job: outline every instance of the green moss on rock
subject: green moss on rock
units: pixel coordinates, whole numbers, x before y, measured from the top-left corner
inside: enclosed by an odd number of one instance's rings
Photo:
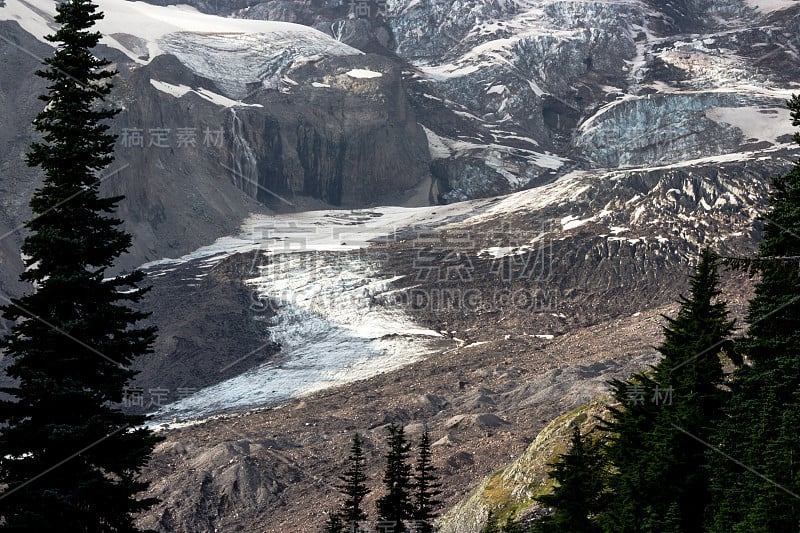
[[[559,417],[542,429],[524,453],[512,463],[488,477],[470,492],[468,496],[445,513],[438,523],[442,533],[481,533],[489,526],[502,527],[510,521],[517,521],[540,511],[540,504],[534,500],[538,496],[551,492],[554,484],[548,474],[554,460],[566,451],[573,428],[577,425],[584,434],[592,430],[598,424],[598,418],[608,417],[608,404],[612,401],[609,396],[603,395]]]

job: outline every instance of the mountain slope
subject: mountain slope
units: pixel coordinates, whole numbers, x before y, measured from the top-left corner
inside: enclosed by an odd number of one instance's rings
[[[383,425],[401,421],[413,433],[427,422],[439,441],[436,460],[446,476],[446,504],[456,503],[480,480],[520,454],[548,421],[603,392],[607,378],[622,377],[653,362],[659,313],[670,311],[700,246],[708,244],[722,254],[746,254],[754,248],[769,177],[783,172],[796,156],[783,100],[797,87],[798,6],[778,0],[759,6],[736,0],[686,2],[504,1],[392,1],[385,16],[349,17],[350,5],[334,2],[196,2],[194,8],[109,0],[104,53],[121,72],[114,98],[119,106],[117,164],[104,182],[105,191],[127,195],[120,214],[137,239],[122,267],[144,266],[155,288],[146,303],[163,335],[135,385],[145,392],[145,406],[168,437],[147,473],[165,504],[141,521],[162,531],[231,530],[305,531],[321,525],[337,494],[332,486],[353,430],[366,433],[373,480],[378,480]],[[22,160],[41,87],[24,75],[0,77],[0,102],[6,103],[8,130],[0,133],[4,231],[13,229],[26,217],[25,203],[37,181]],[[8,0],[0,7],[1,67],[31,73],[48,50],[39,37],[48,30],[51,2]],[[0,240],[3,290],[17,292],[19,234]],[[731,275],[725,291],[736,307],[745,302],[748,280]],[[423,205],[408,209],[375,205]]]

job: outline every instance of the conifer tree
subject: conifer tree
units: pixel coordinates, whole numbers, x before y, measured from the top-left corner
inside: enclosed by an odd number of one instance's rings
[[[92,54],[101,36],[91,28],[102,15],[90,0],[68,0],[57,5],[57,31],[47,39],[56,44],[56,50],[37,74],[49,82],[48,93],[40,97],[47,105],[33,123],[43,138],[32,144],[26,162],[43,170],[45,180],[29,202],[34,216],[26,225],[29,232],[22,247],[26,269],[20,279],[35,286],[29,294],[6,302],[2,315],[15,324],[1,344],[11,361],[6,371],[15,383],[1,390],[11,396],[0,403],[0,485],[5,486],[0,497],[0,530],[19,532],[69,531],[135,532],[134,515],[150,507],[155,500],[135,497],[147,487],[138,476],[158,438],[142,425],[146,418],[122,413],[118,408],[126,384],[136,373],[128,367],[134,359],[151,351],[155,329],[134,327],[146,315],[127,306],[141,300],[145,291],[138,287],[144,276],[139,271],[106,279],[106,271],[131,244],[131,236],[119,228],[121,221],[112,216],[121,197],[100,197],[98,172],[110,165],[115,138],[105,122],[118,112],[102,105],[110,90],[108,62]]]
[[[328,518],[325,525],[324,530],[325,533],[342,533],[346,530],[341,518],[338,512],[332,511],[328,513]]]
[[[707,451],[713,480],[713,516],[709,521],[709,531],[796,531],[800,521],[800,264],[800,160],[786,175],[773,179],[769,210],[765,216],[761,243],[755,261],[737,261],[760,275],[747,315],[749,329],[738,345],[750,363],[736,369],[731,384],[731,395],[710,444],[714,449]],[[800,126],[800,97],[794,95],[787,103],[795,126]],[[795,142],[800,143],[800,134],[795,134]]]
[[[391,424],[387,427],[389,435],[387,441],[389,448],[386,458],[387,462],[383,480],[386,493],[376,501],[379,521],[386,523],[392,527],[394,531],[398,533],[406,531],[405,521],[411,519],[413,515],[413,508],[411,500],[411,467],[408,461],[410,446],[405,437],[403,426]]]
[[[607,511],[601,517],[606,529],[617,531],[664,531],[666,516],[678,517],[680,531],[701,532],[706,508],[710,501],[708,472],[706,468],[706,447],[702,442],[710,436],[709,426],[719,415],[723,400],[721,351],[728,345],[734,322],[728,319],[727,305],[719,299],[718,257],[708,249],[703,249],[695,272],[690,279],[690,296],[680,298],[680,308],[675,318],[667,318],[663,343],[657,348],[664,357],[649,374],[640,374],[628,382],[614,384],[614,397],[628,404],[622,412],[615,410],[615,421],[610,424],[612,436],[607,455],[617,469],[611,480],[613,490]],[[631,405],[631,388],[638,385],[641,394],[635,405]]]
[[[433,529],[433,520],[436,516],[434,510],[441,502],[435,498],[441,493],[439,480],[432,462],[432,457],[430,437],[427,426],[419,441],[417,463],[415,467],[415,471],[413,488],[414,492],[414,501],[412,517],[415,522],[416,530],[421,533],[431,533]]]
[[[344,503],[339,515],[347,527],[367,519],[367,515],[362,506],[363,499],[369,492],[366,483],[367,479],[365,471],[365,458],[363,452],[363,441],[359,434],[355,433],[352,438],[350,453],[348,457],[349,465],[348,469],[340,478],[341,483],[340,488],[345,497]]]
[[[668,525],[663,517],[672,517],[673,524],[668,527],[689,533],[702,531],[706,510],[712,498],[708,489],[710,477],[707,467],[706,446],[701,442],[710,439],[710,428],[719,416],[726,394],[721,387],[724,378],[720,354],[731,345],[728,337],[732,334],[734,322],[729,319],[726,303],[720,300],[718,268],[719,257],[707,248],[702,250],[695,274],[690,278],[690,298],[681,298],[681,307],[676,318],[669,318],[659,350],[664,357],[656,366],[653,374],[660,393],[653,392],[653,400],[660,400],[655,429],[649,451],[651,455],[647,471],[661,490],[654,489],[653,505],[659,520],[654,530],[665,531]]]
[[[604,447],[604,454],[615,472],[607,478],[610,493],[604,508],[596,519],[604,531],[625,533],[641,531],[640,526],[649,518],[651,511],[647,509],[647,500],[646,491],[650,488],[643,471],[640,467],[647,462],[647,435],[653,431],[657,406],[650,402],[649,391],[654,390],[654,383],[646,373],[637,373],[625,380],[611,380],[611,394],[618,406],[608,407],[611,414],[610,420],[600,422],[599,429],[609,434],[609,440]]]
[[[602,509],[605,492],[605,465],[601,452],[600,440],[588,438],[582,435],[579,428],[575,425],[569,449],[556,460],[549,474],[557,483],[552,493],[543,495],[535,499],[544,506],[555,508],[552,513],[541,518],[534,523],[533,531],[537,533],[595,533],[601,530],[594,517]]]

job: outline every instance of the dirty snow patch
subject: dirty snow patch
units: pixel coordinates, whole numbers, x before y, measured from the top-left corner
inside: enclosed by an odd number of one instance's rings
[[[706,110],[706,117],[716,122],[728,124],[742,131],[746,139],[752,139],[774,143],[778,137],[794,133],[789,110],[781,108],[762,109],[757,107],[716,107]]]
[[[745,0],[745,3],[750,7],[762,13],[768,13],[788,8],[798,4],[798,0]]]
[[[450,157],[452,153],[449,147],[445,143],[442,137],[441,137],[427,127],[422,126],[428,141],[430,155],[432,159],[442,159]]]
[[[572,229],[579,227],[585,224],[591,219],[581,220],[576,217],[570,215],[562,218],[561,221],[562,229],[566,231]]]

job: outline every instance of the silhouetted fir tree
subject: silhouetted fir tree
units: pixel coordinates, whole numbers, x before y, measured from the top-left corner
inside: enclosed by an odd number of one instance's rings
[[[432,461],[432,457],[430,437],[427,426],[420,439],[413,486],[414,496],[414,501],[412,517],[415,522],[416,530],[421,533],[431,533],[433,529],[433,520],[437,514],[433,511],[441,502],[435,498],[441,493],[439,479]]]
[[[646,463],[648,458],[646,436],[654,429],[657,407],[650,400],[649,393],[654,389],[654,382],[645,373],[637,373],[624,381],[615,379],[611,381],[611,395],[619,405],[609,407],[610,420],[600,422],[599,429],[608,433],[609,439],[604,448],[605,455],[610,464],[616,467],[614,473],[608,477],[609,496],[604,508],[597,517],[597,521],[605,531],[616,531],[624,533],[641,531],[640,525],[651,518],[651,513],[647,508],[647,495],[641,491],[649,489],[649,484],[640,466]]]
[[[328,513],[328,518],[325,525],[324,530],[325,533],[343,533],[348,531],[340,516],[338,512],[332,511]]]
[[[92,53],[101,36],[90,29],[102,15],[89,0],[71,0],[58,4],[55,21],[60,27],[47,39],[56,44],[56,51],[37,74],[50,82],[47,95],[40,97],[47,105],[34,121],[34,128],[42,134],[42,141],[32,143],[27,164],[43,168],[44,184],[34,193],[30,206],[35,217],[25,224],[29,232],[22,247],[26,269],[20,279],[35,286],[33,293],[10,301],[2,310],[4,317],[16,324],[1,344],[11,361],[6,371],[15,383],[1,390],[12,397],[0,403],[0,484],[6,485],[0,501],[0,530],[19,532],[135,532],[134,515],[149,508],[155,500],[135,497],[147,486],[138,476],[158,439],[150,430],[141,427],[146,417],[123,414],[116,406],[122,401],[124,386],[136,373],[128,367],[135,358],[151,351],[155,328],[136,329],[133,325],[147,315],[130,309],[126,304],[140,301],[145,291],[136,286],[143,278],[141,271],[106,279],[106,270],[131,245],[131,237],[119,228],[121,221],[111,216],[122,197],[100,197],[98,172],[110,164],[115,139],[104,122],[118,112],[101,106],[110,91],[108,63]]]
[[[709,521],[709,530],[718,532],[741,531],[796,531],[800,520],[800,340],[800,168],[799,160],[785,176],[773,179],[769,210],[763,218],[764,226],[756,261],[739,261],[737,266],[748,266],[760,275],[748,312],[749,329],[739,344],[750,364],[740,366],[732,376],[730,401],[724,406],[724,413],[709,444],[717,449],[707,451],[712,474],[713,516]],[[800,126],[800,97],[794,96],[788,102],[794,126]],[[800,143],[800,135],[795,134],[795,142]]]
[[[706,248],[702,250],[695,274],[690,278],[690,298],[681,298],[681,307],[676,317],[667,319],[668,323],[664,330],[664,340],[657,350],[665,357],[655,366],[653,376],[661,395],[661,407],[657,412],[656,426],[649,445],[652,455],[645,472],[655,480],[656,489],[652,489],[653,506],[659,519],[654,530],[665,531],[668,527],[689,533],[702,531],[706,511],[711,499],[709,490],[710,474],[707,468],[706,446],[699,440],[706,441],[710,438],[713,422],[719,417],[726,394],[722,388],[723,371],[720,353],[731,348],[729,338],[735,323],[729,319],[726,303],[719,298],[718,256]],[[678,523],[670,525],[663,521],[665,516],[677,516]],[[667,395],[671,401],[665,402]]]
[[[701,532],[705,510],[710,501],[708,488],[709,473],[706,467],[706,447],[700,440],[709,439],[711,422],[719,416],[725,392],[721,389],[723,374],[720,354],[730,343],[733,321],[729,320],[726,304],[719,300],[718,257],[708,249],[703,249],[695,272],[690,279],[690,296],[680,298],[680,310],[675,318],[665,317],[664,340],[657,350],[664,356],[649,375],[639,374],[634,381],[642,384],[643,402],[631,407],[631,383],[615,384],[614,397],[629,404],[611,425],[612,437],[607,454],[617,470],[610,480],[613,491],[609,506],[601,519],[608,531],[664,531],[667,514],[677,515],[679,530],[687,532]]]
[[[349,528],[352,524],[367,520],[367,515],[362,506],[363,499],[370,492],[366,485],[365,460],[362,447],[363,441],[359,434],[355,433],[352,438],[350,453],[348,457],[349,467],[339,479],[343,482],[339,487],[344,495],[345,499],[339,515],[344,524]]]
[[[599,439],[594,440],[581,435],[579,428],[575,426],[569,449],[556,460],[548,475],[557,482],[552,493],[539,496],[535,499],[542,505],[553,508],[553,512],[537,520],[531,530],[537,533],[593,533],[602,531],[594,517],[602,508],[605,495],[605,462],[601,453],[601,444]]]
[[[413,513],[413,508],[411,500],[411,467],[408,461],[410,446],[405,437],[403,427],[395,424],[391,424],[387,427],[389,435],[387,441],[389,448],[386,458],[387,462],[383,480],[386,493],[376,501],[378,516],[379,521],[393,524],[395,532],[407,531],[404,521],[412,519]]]

